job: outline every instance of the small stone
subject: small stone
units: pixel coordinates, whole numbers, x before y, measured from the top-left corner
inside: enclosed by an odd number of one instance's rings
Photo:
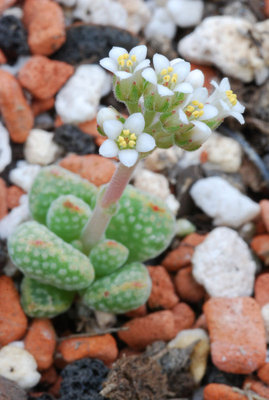
[[[60,89],[65,83],[74,73],[74,67],[66,63],[58,61],[51,60],[44,56],[37,55],[30,58],[30,59],[19,72],[18,79],[21,85],[26,89],[34,96],[38,99],[45,100],[52,98]]]
[[[173,340],[168,343],[168,348],[174,348],[185,349],[192,345],[194,346],[191,355],[190,371],[194,379],[195,383],[199,383],[201,381],[205,374],[207,366],[207,361],[210,350],[209,338],[207,333],[202,329],[186,329],[188,330],[183,330],[177,334],[177,335]]]
[[[6,128],[0,123],[0,156],[1,154],[0,161],[0,173],[4,170],[7,165],[9,165],[12,159],[11,148],[9,142],[9,134]]]
[[[237,228],[245,223],[250,221],[257,217],[260,212],[259,204],[256,203],[246,196],[242,194],[234,187],[224,179],[220,177],[211,177],[207,178],[201,179],[194,183],[190,191],[191,196],[195,202],[197,206],[201,208],[206,214],[214,219],[214,225],[224,225]]]
[[[15,230],[17,226],[23,222],[28,220],[30,217],[30,213],[28,203],[28,197],[27,195],[23,195],[20,199],[20,204],[19,206],[14,208],[1,220],[0,221],[0,238],[5,239],[7,239]]]
[[[26,100],[24,96],[21,88],[19,84],[15,78],[9,73],[3,70],[0,70],[0,107],[3,118],[5,122],[6,127],[10,134],[12,140],[17,143],[24,143],[33,125],[33,115],[31,109]]]
[[[146,158],[144,162],[144,166],[148,169],[154,172],[158,172],[162,171],[166,169],[170,169],[174,167],[182,156],[183,151],[181,148],[177,147],[172,147],[168,149],[163,149],[157,148]]]
[[[4,346],[0,351],[0,375],[6,378],[16,382],[21,388],[28,389],[35,386],[39,382],[40,378],[40,374],[36,371],[37,365],[35,360],[33,356],[26,350],[12,343],[11,342],[8,346]]]
[[[3,70],[10,73],[11,75],[16,76],[25,63],[30,59],[30,56],[19,56],[15,64],[11,65],[9,64],[5,64],[1,65],[1,70]]]
[[[62,151],[61,147],[56,144],[53,140],[53,133],[40,129],[32,129],[30,132],[25,144],[24,152],[26,161],[30,164],[47,165],[52,163],[58,158]]]
[[[191,328],[193,325],[195,321],[195,314],[191,307],[187,304],[182,302],[180,302],[171,310],[174,316],[174,320],[175,330],[174,332],[176,336],[180,331]]]
[[[157,7],[153,12],[151,19],[144,31],[147,40],[151,39],[162,38],[164,37],[169,39],[173,39],[175,35],[176,31],[176,25],[171,16],[168,10],[164,7]]]
[[[142,317],[146,315],[147,313],[147,308],[145,304],[133,310],[126,313],[124,314],[128,317],[131,318]]]
[[[167,178],[163,175],[156,173],[153,172],[146,169],[140,169],[136,174],[134,180],[134,186],[141,190],[152,194],[161,198],[165,200],[170,194],[169,183]]]
[[[78,155],[82,155],[91,154],[96,152],[96,146],[94,142],[94,138],[87,134],[77,127],[73,125],[69,124],[63,124],[55,130],[53,141],[60,145],[68,152],[76,153]]]
[[[241,394],[234,391],[232,387],[222,384],[213,383],[206,385],[206,386],[204,390],[204,400],[218,400],[222,399],[229,400],[247,400],[246,396]]]
[[[0,13],[1,13],[8,8],[13,6],[16,2],[18,0],[0,0]]]
[[[169,0],[167,3],[167,8],[172,18],[178,27],[184,28],[193,26],[198,25],[202,18],[204,8],[204,4],[202,0]]]
[[[101,145],[106,139],[104,136],[100,135],[98,131],[97,130],[97,122],[95,117],[93,120],[84,122],[79,124],[78,127],[80,129],[85,133],[89,135],[95,139],[95,142],[97,146],[101,146]]]
[[[268,399],[269,397],[269,389],[267,385],[265,385],[261,382],[256,379],[249,377],[247,377],[244,383],[244,388],[246,391],[250,391],[249,390],[262,397],[262,400],[264,399]],[[259,398],[258,396],[258,400],[260,400]]]
[[[114,338],[110,334],[107,334],[100,336],[82,337],[66,339],[63,340],[58,347],[59,352],[65,361],[69,363],[83,358],[85,357],[96,358],[103,361],[105,364],[109,364],[115,361],[118,354],[118,350],[116,342]]]
[[[203,287],[196,282],[192,274],[192,267],[191,266],[180,269],[177,273],[174,281],[176,290],[181,299],[188,302],[192,303],[196,303],[200,301],[205,297],[206,293]]]
[[[195,232],[188,235],[183,239],[181,243],[185,245],[187,245],[195,247],[200,244],[203,243],[207,235],[203,234],[199,234]]]
[[[20,188],[14,185],[13,185],[7,188],[7,205],[8,209],[12,209],[19,206],[20,204],[20,198],[25,192]]]
[[[15,61],[19,55],[25,55],[29,54],[29,48],[27,44],[27,36],[26,31],[20,19],[19,19],[14,16],[10,15],[0,17],[0,47],[3,52],[9,61]]]
[[[78,123],[93,119],[96,116],[99,103],[102,96],[109,93],[111,89],[111,77],[98,65],[82,65],[77,68],[75,73],[66,84],[59,92],[56,97],[55,106],[57,112],[64,123]]]
[[[260,368],[259,369],[257,372],[258,377],[267,385],[269,385],[269,362],[267,362]]]
[[[191,233],[195,232],[196,229],[194,224],[193,224],[188,220],[184,218],[179,218],[181,219],[177,219],[176,224],[176,236],[183,237]]]
[[[8,212],[7,201],[7,189],[5,181],[1,178],[0,179],[0,220],[6,216]]]
[[[213,362],[216,367],[223,371],[238,374],[247,374],[251,373],[260,367],[265,363],[266,353],[265,331],[260,306],[251,297],[238,297],[233,299],[221,298],[213,298],[206,302],[204,306],[204,310],[207,320],[211,344],[211,353]]]
[[[59,5],[52,1],[48,0],[26,0],[23,8],[24,14],[23,20],[28,32],[28,43],[32,53],[42,55],[50,55],[60,48],[65,41],[65,32],[64,17],[62,9]]]
[[[166,256],[162,262],[162,264],[169,272],[173,272],[177,271],[182,268],[188,266],[191,262],[194,251],[194,247],[187,244],[180,244],[176,249],[169,252]]]
[[[179,41],[178,48],[179,53],[186,59],[196,63],[215,65],[226,75],[239,79],[244,82],[251,82],[255,77],[259,85],[267,79],[266,64],[260,53],[260,42],[258,39],[255,45],[248,32],[256,33],[254,25],[245,19],[232,16],[212,16],[204,19],[200,25],[190,34]]]
[[[144,317],[136,318],[124,324],[123,327],[129,328],[127,330],[123,330],[118,332],[118,337],[126,343],[129,347],[140,350],[144,349],[147,345],[151,344],[156,341],[161,340],[167,341],[172,339],[175,335],[175,330],[174,317],[171,311],[166,310],[164,311],[158,311],[150,314]]]
[[[193,275],[196,281],[202,285],[210,296],[236,297],[239,296],[250,296],[253,291],[254,282],[256,269],[256,265],[254,261],[247,245],[241,238],[236,231],[225,227],[219,227],[211,231],[207,236],[203,243],[196,247],[192,258],[193,266]]]
[[[15,382],[5,378],[2,376],[0,376],[0,393],[2,397],[2,400],[27,400],[27,395],[25,390],[24,390],[16,383]],[[1,3],[0,6],[1,8]]]
[[[43,100],[34,99],[32,102],[31,106],[33,113],[35,117],[53,108],[55,103],[54,97],[49,99]]]
[[[27,327],[27,319],[21,307],[19,295],[13,283],[12,279],[6,276],[1,276],[0,279],[0,345],[4,346],[16,340],[18,340],[25,334]]]
[[[23,12],[21,7],[12,7],[8,9],[3,12],[3,15],[6,16],[13,16],[21,20],[23,16]]]
[[[258,276],[255,282],[255,299],[260,306],[262,307],[267,304],[269,303],[269,273],[262,273],[262,274]]]
[[[10,181],[21,188],[27,193],[30,189],[32,185],[34,180],[41,168],[39,165],[36,165],[30,164],[25,161],[21,160],[21,161],[17,162],[16,168],[12,169],[9,176]]]
[[[52,324],[49,319],[34,319],[24,340],[25,348],[35,358],[39,370],[45,370],[49,368],[53,363],[53,357],[56,345],[56,334]]]
[[[127,12],[127,30],[135,34],[138,34],[146,25],[149,21],[151,17],[151,15],[148,7],[146,3],[142,0],[132,0],[131,2],[128,0],[118,0],[118,1],[124,8]]]
[[[261,309],[261,311],[264,323],[266,334],[266,340],[268,344],[269,342],[269,305],[267,302]]]
[[[110,160],[102,157],[98,155],[88,155],[80,156],[72,154],[63,159],[60,163],[60,166],[80,175],[83,178],[87,179],[95,185],[99,186],[109,182],[116,168],[115,164]]]
[[[148,300],[148,306],[152,309],[160,308],[169,309],[174,307],[179,301],[179,299],[175,292],[174,286],[170,277],[165,268],[161,266],[149,266],[148,269],[152,282],[152,288],[150,296]]]
[[[264,235],[259,235],[255,237],[254,238],[251,242],[251,247],[253,250],[258,256],[265,264],[267,267],[269,264],[269,234],[262,234]]]
[[[269,200],[268,200],[265,199],[260,202],[261,212],[261,214],[262,220],[265,226],[268,233],[269,233]]]
[[[241,147],[238,142],[231,138],[215,133],[203,144],[203,149],[207,154],[207,161],[206,168],[210,168],[216,170],[220,170],[227,173],[234,173],[238,172],[241,165],[242,159],[242,151]]]

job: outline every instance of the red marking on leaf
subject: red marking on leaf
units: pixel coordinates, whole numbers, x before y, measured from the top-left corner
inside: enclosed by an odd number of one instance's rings
[[[133,82],[133,85],[136,85],[136,82]]]
[[[192,141],[192,139],[189,139],[190,144]]]
[[[149,203],[149,207],[152,208],[153,211],[158,212],[163,212],[166,211],[162,208],[161,208],[158,206],[152,203]]]
[[[142,283],[138,281],[139,282],[133,282],[133,286],[136,287],[138,287],[139,288],[144,286],[143,283]]]
[[[117,243],[113,241],[109,241],[108,240],[107,245],[113,247],[117,246]]]
[[[104,293],[104,297],[108,297],[110,293],[109,291],[105,291]]]
[[[66,200],[63,204],[64,207],[77,211],[81,211],[80,207],[74,204],[69,200]]]
[[[30,244],[34,246],[37,246],[44,247],[48,245],[48,243],[44,241],[37,239],[38,240],[34,240],[30,241]]]

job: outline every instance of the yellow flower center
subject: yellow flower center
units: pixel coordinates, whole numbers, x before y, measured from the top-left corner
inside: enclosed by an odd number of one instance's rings
[[[237,103],[237,95],[235,94],[234,93],[232,90],[226,90],[225,93],[228,99],[232,105],[233,106],[235,106]]]
[[[186,114],[189,118],[191,117],[195,119],[199,118],[200,117],[204,114],[204,109],[203,111],[204,106],[205,105],[197,100],[193,100],[191,103],[191,105],[189,105],[185,108],[185,112]]]
[[[164,68],[160,73],[161,77],[161,81],[160,83],[170,88],[172,87],[170,86],[174,87],[178,79],[178,75],[175,73],[173,73],[174,69],[173,67],[169,66],[168,68]]]
[[[118,146],[120,150],[127,149],[134,149],[136,145],[137,137],[135,133],[131,133],[129,129],[124,129],[118,137],[117,142]]]
[[[125,54],[120,55],[117,60],[120,68],[129,71],[133,66],[133,65],[137,60],[136,56],[134,55],[130,56],[129,53],[125,53]]]

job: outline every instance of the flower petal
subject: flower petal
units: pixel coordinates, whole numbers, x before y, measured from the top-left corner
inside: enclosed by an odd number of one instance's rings
[[[208,92],[206,88],[204,87],[199,87],[194,90],[192,97],[194,100],[198,100],[200,102],[205,103],[208,98]]]
[[[143,115],[140,113],[134,113],[127,118],[123,126],[125,130],[126,129],[129,129],[131,133],[134,133],[138,135],[142,133],[144,129],[145,125],[145,121]]]
[[[117,63],[118,63],[118,57],[126,53],[128,53],[126,49],[121,47],[113,46],[109,53],[109,57],[114,61]]]
[[[150,64],[150,60],[148,59],[146,59],[144,60],[137,65],[134,70],[134,73],[142,69],[147,68]]]
[[[237,112],[231,112],[230,115],[234,117],[240,124],[244,124],[245,121],[244,118],[241,113]]]
[[[219,87],[218,83],[214,80],[211,80],[210,83],[213,87],[214,86],[217,90]]]
[[[142,77],[147,81],[155,85],[157,84],[157,77],[155,71],[151,68],[146,68],[142,73]]]
[[[186,115],[182,109],[179,109],[179,117],[180,121],[184,124],[189,124],[189,121]]]
[[[143,133],[138,137],[136,145],[136,150],[139,152],[146,152],[150,151],[154,149],[156,145],[155,140],[152,136],[146,133]]]
[[[144,45],[140,45],[131,49],[130,53],[130,56],[135,55],[138,63],[139,63],[144,60],[145,60],[147,53],[147,47]]]
[[[183,61],[178,63],[177,63],[174,65],[173,66],[174,70],[173,73],[177,73],[178,75],[178,79],[180,82],[184,81],[187,76],[190,72],[190,63],[188,62]]]
[[[117,156],[119,151],[118,147],[114,141],[109,139],[106,139],[102,144],[99,149],[99,154],[105,157],[109,157],[109,158]]]
[[[162,85],[158,84],[157,87],[157,88],[159,95],[163,97],[164,96],[170,96],[174,95],[174,92],[168,88]]]
[[[220,90],[223,91],[230,90],[231,87],[230,86],[229,79],[226,77],[222,79],[219,85]]]
[[[105,121],[108,120],[112,120],[117,118],[117,114],[115,110],[112,108],[108,107],[104,107],[100,109],[97,115],[97,124],[101,126],[102,126]]]
[[[113,73],[115,73],[117,70],[117,66],[115,62],[110,58],[107,57],[100,60],[100,65],[104,68]]]
[[[186,80],[186,82],[189,82],[194,88],[198,88],[203,86],[204,82],[204,74],[198,69],[194,69],[196,70],[191,71],[187,77]]]
[[[224,110],[228,112],[230,111],[231,107],[229,107],[229,105],[224,101],[220,99],[219,102],[221,106],[223,109]]]
[[[115,75],[121,79],[119,80],[123,79],[123,80],[128,78],[132,76],[132,74],[125,71],[117,71],[116,70]]]
[[[238,100],[235,106],[233,106],[232,111],[235,112],[243,113],[245,110],[245,108]]]
[[[168,59],[164,56],[160,54],[156,53],[153,57],[153,64],[157,74],[159,74],[163,69],[167,69],[169,67],[170,63]]]
[[[174,59],[170,61],[170,65],[174,67],[174,65],[180,62],[184,61],[185,60],[181,58],[178,58]]]
[[[103,124],[103,129],[105,133],[109,139],[114,140],[119,136],[123,128],[123,124],[120,121],[116,120],[106,120]]]
[[[184,93],[191,93],[193,92],[193,88],[191,84],[186,82],[185,82],[178,84],[174,89],[175,92]]]
[[[118,154],[119,159],[121,163],[128,167],[132,167],[136,162],[138,158],[138,152],[135,150],[129,149],[125,149],[127,150],[120,150]]]
[[[208,139],[212,132],[210,128],[204,123],[200,121],[194,121],[192,122],[194,126],[192,130],[191,131],[191,137],[193,142],[200,142],[201,144]]]
[[[215,107],[211,105],[206,104],[203,109],[204,113],[199,119],[199,120],[203,121],[204,120],[208,120],[213,118],[217,116],[218,114],[218,109]]]

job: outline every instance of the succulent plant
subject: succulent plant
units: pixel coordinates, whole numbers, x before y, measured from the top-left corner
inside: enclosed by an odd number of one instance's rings
[[[82,300],[86,305],[94,309],[114,313],[123,313],[136,308],[144,304],[147,300],[150,294],[151,288],[151,281],[147,269],[142,263],[134,262],[123,267],[107,276],[95,280],[95,282],[84,291],[83,290]]]
[[[33,279],[24,276],[21,286],[21,302],[24,310],[27,315],[31,317],[44,318],[51,318],[59,314],[64,312],[71,306],[74,296],[74,292],[62,290],[52,286],[45,284]]]

